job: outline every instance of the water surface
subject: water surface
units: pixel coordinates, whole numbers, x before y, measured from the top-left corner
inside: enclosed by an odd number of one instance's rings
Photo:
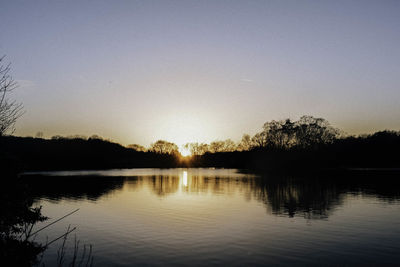
[[[31,174],[24,176],[31,182],[37,205],[41,205],[43,214],[51,218],[48,223],[79,207],[78,212],[68,217],[37,236],[38,241],[50,240],[64,233],[68,226],[77,227],[75,233],[81,244],[92,244],[95,266],[168,265],[310,265],[397,265],[400,261],[400,193],[396,176],[357,174],[336,177],[314,176],[286,176],[272,175],[260,176],[227,169],[125,169],[104,171],[51,172]],[[49,266],[55,264],[59,243],[55,242],[45,253],[44,263]],[[72,252],[74,235],[69,238],[67,254]]]

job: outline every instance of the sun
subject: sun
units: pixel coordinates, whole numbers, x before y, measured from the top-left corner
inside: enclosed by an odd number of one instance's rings
[[[187,148],[185,148],[182,144],[179,149],[180,154],[184,157],[190,156],[191,154],[190,150]]]

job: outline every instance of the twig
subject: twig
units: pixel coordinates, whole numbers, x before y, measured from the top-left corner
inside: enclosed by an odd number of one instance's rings
[[[57,258],[58,262],[58,266],[61,267],[63,264],[63,262],[65,254],[65,245],[69,231],[70,227],[70,224],[67,229],[67,233],[65,234],[64,235],[64,239],[62,245],[59,249],[57,253],[58,257]]]
[[[79,209],[79,208],[71,212],[66,215],[65,215],[57,220],[43,227],[31,234],[26,238],[29,238],[31,236],[36,234],[46,228],[63,219],[78,211]]]
[[[84,260],[86,252],[86,244],[84,244],[83,249],[83,251],[81,259],[78,266],[81,266]]]
[[[86,266],[88,266],[90,261],[92,258],[91,253],[92,255],[92,246],[90,243],[89,247],[90,246],[88,257],[86,264]]]
[[[46,248],[47,247],[51,244],[58,240],[67,235],[77,229],[76,228],[75,226],[73,229],[69,230],[64,234],[55,239],[50,242],[46,244]]]
[[[76,235],[75,233],[74,242],[74,252],[72,261],[70,265],[71,266],[75,266],[75,261],[76,263],[77,256],[79,249],[79,245],[80,241],[76,239]]]

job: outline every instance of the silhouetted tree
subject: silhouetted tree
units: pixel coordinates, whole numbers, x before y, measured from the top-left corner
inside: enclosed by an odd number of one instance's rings
[[[212,153],[223,152],[224,150],[224,142],[222,141],[214,141],[210,143],[209,150]]]
[[[158,140],[158,141],[152,144],[151,143],[150,151],[161,154],[178,154],[178,147],[176,144],[163,140]]]
[[[303,148],[316,146],[321,144],[325,144],[332,143],[340,134],[339,130],[331,126],[328,121],[322,118],[315,118],[312,116],[302,116],[298,122],[296,122],[295,129],[296,140],[298,145]]]
[[[280,149],[286,149],[290,147],[295,144],[295,128],[294,130],[295,123],[289,119],[284,120],[276,121],[275,120],[268,122],[263,125],[263,130],[265,138],[265,146]]]
[[[255,148],[262,148],[266,146],[266,138],[264,130],[263,132],[258,133],[253,136],[251,140],[252,143]]]
[[[237,147],[238,150],[241,151],[246,151],[250,150],[253,146],[253,143],[249,134],[244,134],[240,142]]]
[[[130,144],[126,147],[132,149],[136,151],[146,152],[148,150],[145,147],[138,144]]]
[[[228,139],[224,141],[213,141],[209,146],[209,152],[213,153],[222,152],[231,152],[236,150],[236,144],[230,139]]]
[[[104,140],[101,136],[94,134],[93,135],[89,137],[89,139],[100,140]]]
[[[89,139],[86,137],[88,136],[77,134],[73,135],[69,135],[63,138],[70,139],[80,139],[85,140]],[[96,137],[95,139],[97,139]],[[101,138],[100,140],[102,140]]]
[[[204,143],[201,143],[195,142],[193,143],[188,143],[184,145],[184,148],[189,150],[191,154],[191,155],[195,155],[197,156],[202,155],[207,152],[209,151],[209,145]]]
[[[1,136],[8,132],[14,132],[15,128],[14,127],[16,121],[23,113],[23,108],[22,104],[10,99],[9,95],[17,86],[16,81],[11,77],[9,73],[10,69],[10,64],[3,65],[5,56],[0,58],[0,136]]]
[[[236,146],[235,142],[230,139],[228,139],[224,141],[224,152],[232,152],[236,150],[237,150],[237,146]]]
[[[273,120],[274,121],[266,122],[263,126],[263,131],[255,135],[252,139],[253,145],[256,147],[284,150],[294,147],[308,148],[317,146],[323,144],[327,144],[331,143],[339,137],[340,131],[330,125],[328,121],[322,118],[315,118],[311,116],[302,116],[299,121],[292,121],[289,119],[277,121]]]

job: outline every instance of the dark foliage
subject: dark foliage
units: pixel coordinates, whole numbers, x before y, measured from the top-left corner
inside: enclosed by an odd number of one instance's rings
[[[150,151],[149,152],[137,151],[102,139],[62,138],[50,139],[32,138],[7,136],[0,138],[0,144],[4,157],[11,159],[12,164],[18,163],[19,168],[26,170],[61,170],[84,169],[134,168],[153,167],[165,168],[180,167],[215,167],[269,170],[295,170],[304,169],[308,170],[362,168],[399,168],[400,133],[393,131],[383,131],[370,135],[341,138],[336,137],[337,132],[323,121],[317,121],[313,117],[310,123],[294,123],[287,121],[268,123],[265,134],[268,138],[264,139],[263,145],[254,146],[249,150],[225,152],[207,152],[187,158],[182,158],[175,149],[166,153]],[[281,134],[279,129],[283,129]],[[302,120],[311,118],[306,117]]]
[[[205,153],[204,155],[193,157],[192,166],[201,167],[208,167],[206,166],[218,167],[269,170],[292,170],[297,171],[303,169],[310,170],[333,169],[366,168],[400,168],[400,159],[398,155],[400,148],[400,132],[384,131],[370,135],[361,137],[349,137],[341,139],[336,139],[329,143],[325,144],[314,144],[311,146],[294,146],[289,148],[265,147],[258,147],[248,151],[237,152]]]
[[[116,168],[139,167],[171,167],[178,166],[179,160],[178,156],[174,154],[165,154],[153,152],[147,152],[137,151],[124,147],[119,144],[100,139],[66,138],[60,138],[47,139],[24,137],[5,136],[0,139],[0,146],[3,153],[10,157],[15,159],[23,170],[56,170],[87,169],[103,169]]]
[[[2,185],[0,191],[0,256],[2,263],[11,266],[30,266],[37,262],[37,256],[44,251],[45,247],[42,245],[33,241],[30,235],[34,224],[48,219],[41,214],[40,208],[32,208],[33,198],[29,194],[27,185],[15,176],[11,176],[7,173],[1,181]]]

